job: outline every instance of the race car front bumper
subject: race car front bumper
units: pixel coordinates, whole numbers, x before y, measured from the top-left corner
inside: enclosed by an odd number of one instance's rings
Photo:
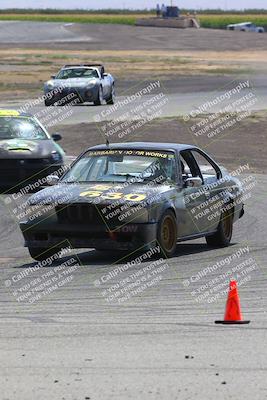
[[[157,233],[157,223],[128,224],[113,230],[109,230],[105,225],[96,226],[72,225],[41,223],[39,224],[27,222],[21,222],[20,227],[25,240],[25,247],[38,248],[63,247],[71,246],[73,248],[95,248],[111,250],[134,250],[145,245],[149,248],[151,243],[156,241]]]
[[[98,90],[99,90],[97,86],[93,86],[95,87],[72,87],[64,88],[61,92],[57,92],[53,90],[49,90],[45,91],[45,95],[49,94],[49,101],[52,103],[58,102],[62,101],[62,103],[66,103],[76,102],[76,100],[81,103],[86,102],[92,102],[97,101],[98,97]]]

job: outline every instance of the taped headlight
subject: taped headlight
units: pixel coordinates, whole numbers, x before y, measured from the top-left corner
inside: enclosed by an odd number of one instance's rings
[[[54,82],[52,81],[48,81],[46,84],[47,88],[49,89],[53,89],[54,87]]]
[[[89,82],[86,86],[88,89],[93,88],[96,84],[96,80],[93,80]]]
[[[33,223],[41,221],[47,221],[45,222],[52,221],[56,221],[56,213],[54,204],[35,204],[37,205],[28,206],[24,211],[23,217],[21,218],[21,222]]]
[[[61,154],[56,151],[52,151],[51,156],[51,157],[54,162],[58,162],[61,161],[62,157],[61,158]]]
[[[43,216],[43,211],[42,206],[41,206],[37,204],[35,205],[28,205],[21,210],[18,216],[21,223],[22,222],[33,222]]]

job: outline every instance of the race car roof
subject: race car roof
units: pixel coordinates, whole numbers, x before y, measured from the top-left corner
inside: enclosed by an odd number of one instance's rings
[[[82,68],[87,69],[98,70],[103,74],[105,73],[105,69],[103,65],[101,64],[67,64],[61,68],[61,70],[72,69],[80,69]]]
[[[126,143],[113,143],[108,145],[104,144],[91,147],[87,150],[106,150],[107,148],[112,149],[121,149],[142,150],[173,150],[180,151],[188,149],[196,148],[196,146],[187,144],[168,143],[146,142],[128,142]]]
[[[80,69],[93,70],[99,70],[99,68],[98,67],[88,66],[65,66],[60,69],[62,70],[79,69],[80,71]]]
[[[101,64],[98,64],[94,63],[92,64],[66,64],[63,68],[79,67],[99,67],[103,68],[105,67]]]

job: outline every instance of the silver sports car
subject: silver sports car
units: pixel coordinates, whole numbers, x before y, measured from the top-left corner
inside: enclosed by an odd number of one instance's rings
[[[74,103],[72,104],[92,102],[96,105],[101,105],[105,100],[107,104],[114,104],[115,96],[115,81],[111,74],[105,73],[104,65],[88,64],[83,64],[81,65],[65,65],[55,76],[51,76],[51,79],[44,84],[45,102],[45,106],[58,105],[64,105],[68,103]]]

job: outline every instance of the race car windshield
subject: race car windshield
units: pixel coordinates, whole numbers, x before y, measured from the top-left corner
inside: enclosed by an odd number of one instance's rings
[[[0,140],[9,139],[16,139],[37,140],[41,140],[48,139],[47,135],[42,128],[36,121],[32,119],[23,118],[15,117],[17,118],[5,117],[0,117]]]
[[[129,151],[118,151],[112,150],[107,152],[101,151],[90,151],[74,164],[70,171],[63,177],[62,181],[67,183],[72,182],[80,183],[95,182],[124,182],[129,181],[133,183],[144,183],[150,181],[160,184],[167,181],[171,181],[175,180],[175,161],[173,153],[144,151]]]
[[[88,78],[86,79],[94,78],[98,78],[98,74],[96,70],[95,69],[77,68],[72,68],[74,69],[69,69],[61,70],[56,77],[56,79],[63,79],[82,78]]]

